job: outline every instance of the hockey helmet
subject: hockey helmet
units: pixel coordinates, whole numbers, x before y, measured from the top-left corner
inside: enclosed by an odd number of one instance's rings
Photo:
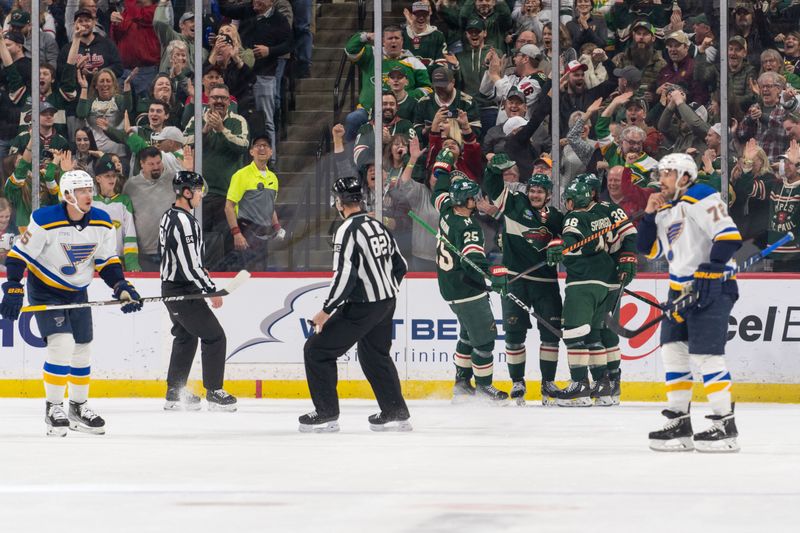
[[[602,188],[602,179],[593,173],[585,173],[576,176],[575,180],[582,182],[586,184],[595,192],[599,194]]]
[[[564,201],[572,200],[573,204],[573,209],[583,208],[588,206],[592,200],[592,190],[588,184],[582,181],[576,179],[571,182],[564,192]]]
[[[679,181],[685,173],[689,176],[690,183],[694,183],[697,179],[698,171],[697,165],[693,158],[689,155],[684,153],[673,153],[665,156],[658,162],[658,170],[659,174],[666,170],[676,170]]]
[[[94,180],[88,173],[82,170],[73,170],[65,173],[62,176],[59,183],[59,187],[63,198],[66,202],[66,195],[69,194],[74,197],[74,191],[78,189],[87,188],[92,188],[92,195],[94,195]]]
[[[332,194],[343,203],[357,203],[363,201],[363,192],[361,182],[358,177],[350,176],[338,178],[332,186]]]
[[[457,170],[451,173],[452,180],[449,189],[450,198],[454,205],[461,206],[465,205],[468,199],[477,196],[480,191],[478,184],[467,178],[465,174],[461,177],[456,175]]]
[[[204,196],[207,190],[207,185],[203,177],[199,174],[192,171],[180,170],[182,171],[177,172],[173,180],[173,188],[176,195],[182,195],[184,189],[194,190],[199,188],[202,189]]]
[[[552,191],[552,181],[549,175],[540,173],[536,173],[531,176],[527,181],[527,188],[529,189],[532,187],[540,187],[544,188],[548,192]]]

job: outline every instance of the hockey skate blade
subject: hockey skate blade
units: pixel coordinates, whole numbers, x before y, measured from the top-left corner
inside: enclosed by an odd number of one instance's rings
[[[49,437],[65,437],[68,432],[68,428],[63,426],[61,427],[56,427],[48,425],[47,428],[46,435]]]
[[[615,405],[611,396],[601,396],[603,397],[598,397],[594,399],[594,405],[601,407],[610,407]]]
[[[716,441],[694,441],[694,446],[697,451],[701,453],[736,453],[741,450],[735,437]]]
[[[649,448],[654,451],[661,452],[690,452],[694,450],[694,445],[691,437],[682,437],[674,439],[666,440],[654,439],[650,439],[649,444]]]
[[[178,401],[166,401],[163,408],[166,411],[201,411],[201,406],[199,402],[194,404],[188,404]]]
[[[543,397],[542,400],[542,405],[546,407],[553,407],[557,406],[557,401],[555,398],[549,397]]]
[[[77,422],[70,420],[69,429],[77,432],[97,435],[101,435],[105,434],[105,427],[93,428]]]
[[[515,405],[521,407],[525,407],[526,405],[526,401],[524,397],[517,397],[519,398],[514,398]]]
[[[331,433],[340,431],[340,427],[338,421],[333,421],[323,424],[312,425],[302,424],[299,425],[299,431],[302,433]]]
[[[560,399],[556,399],[556,404],[560,407],[592,407],[593,405],[592,399],[588,397],[583,398],[579,398],[564,400]]]
[[[237,404],[223,405],[212,402],[208,402],[208,410],[214,412],[237,412]]]
[[[377,432],[408,432],[413,430],[413,428],[408,420],[404,420],[402,421],[396,421],[388,422],[385,424],[369,424],[371,430]]]

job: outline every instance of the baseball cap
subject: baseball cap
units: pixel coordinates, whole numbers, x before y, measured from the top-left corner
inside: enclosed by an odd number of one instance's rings
[[[632,32],[639,28],[643,28],[652,33],[654,33],[654,29],[651,23],[645,20],[640,20],[636,22],[630,27]]]
[[[465,27],[465,30],[476,29],[481,31],[485,31],[485,24],[482,19],[474,18],[468,21]]]
[[[640,107],[643,111],[647,112],[647,104],[643,99],[639,98],[631,98],[625,105],[625,109],[632,107]]]
[[[734,43],[739,45],[739,46],[745,50],[748,48],[746,40],[741,36],[738,35],[734,35],[736,36],[731,37],[728,42],[729,45]]]
[[[685,32],[681,30],[677,30],[667,35],[664,42],[668,42],[671,40],[675,41],[681,44],[688,46],[690,45],[690,40],[688,36]]]
[[[570,73],[580,70],[584,71],[588,70],[588,66],[576,60],[572,60],[567,64],[566,71]]]
[[[524,93],[516,86],[512,86],[508,91],[506,95],[506,99],[509,99],[513,97],[519,98],[524,104],[526,100]]]
[[[525,44],[517,50],[517,54],[518,53],[525,55],[533,59],[539,59],[541,56],[541,51],[538,46],[531,44]]]
[[[216,64],[215,64],[208,63],[203,66],[203,70],[202,72],[203,76],[207,75],[208,73],[213,71],[218,73],[220,76],[224,76],[224,73],[221,67]]]
[[[28,12],[18,9],[11,12],[9,24],[14,27],[23,27],[30,23],[30,16]]]
[[[108,172],[116,172],[116,168],[113,161],[112,156],[108,154],[103,154],[94,164],[94,170],[95,176],[99,176]]]
[[[186,12],[179,18],[179,23],[182,23],[190,19],[194,19],[194,13],[192,12]]]
[[[251,141],[250,146],[253,147],[256,143],[257,142],[263,140],[267,142],[271,147],[272,143],[270,136],[266,133],[259,133],[255,135],[254,135]]]
[[[452,73],[449,68],[443,67],[439,67],[432,72],[431,78],[431,82],[433,87],[447,87],[450,83],[454,81]]]
[[[510,117],[503,125],[502,130],[505,135],[509,135],[515,130],[520,127],[527,125],[528,122],[524,117]]]
[[[412,13],[421,11],[430,12],[430,6],[428,2],[422,1],[416,1],[418,2],[413,2],[412,5],[411,11]]]
[[[618,68],[613,70],[614,75],[619,78],[623,78],[630,84],[637,84],[641,81],[642,77],[642,72],[633,65],[629,65],[622,68]]]
[[[708,112],[706,107],[696,102],[690,102],[689,106],[698,116],[704,122],[706,122],[708,118]]]
[[[40,105],[40,109],[39,113],[42,114],[49,112],[51,112],[56,113],[58,110],[54,105],[47,101],[43,101]]]
[[[552,159],[551,159],[547,157],[539,157],[533,162],[533,166],[535,166],[538,164],[544,164],[548,166],[550,168],[552,168]]]
[[[391,68],[387,74],[387,77],[391,77],[394,74],[399,74],[402,76],[407,78],[407,76],[406,72],[401,66],[397,65],[396,65]]]
[[[694,26],[692,25],[702,24],[706,25],[710,27],[711,25],[706,15],[702,13],[688,19],[688,24]]]
[[[166,126],[159,132],[153,133],[151,136],[151,140],[155,142],[167,140],[171,140],[183,144],[185,143],[185,139],[181,130],[176,127],[172,126]]]
[[[743,1],[737,1],[734,9],[734,13],[735,13],[742,10],[746,11],[750,13],[754,13],[754,9],[753,5],[749,2]]]
[[[92,12],[85,8],[81,8],[76,11],[74,16],[74,20],[76,21],[81,17],[87,17],[85,18],[95,19],[95,17],[92,13]]]
[[[25,44],[25,40],[24,36],[20,33],[16,31],[10,31],[5,34],[5,38],[17,44],[23,45]]]
[[[722,130],[721,123],[718,122],[711,126],[709,129],[721,137],[722,136],[721,134]]]

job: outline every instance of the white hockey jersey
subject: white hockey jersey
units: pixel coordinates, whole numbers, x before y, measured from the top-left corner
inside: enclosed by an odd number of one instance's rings
[[[70,223],[63,205],[59,204],[38,209],[32,214],[30,224],[25,232],[16,241],[8,255],[26,262],[29,271],[40,281],[53,289],[70,293],[83,290],[91,283],[95,271],[100,271],[107,266],[115,263],[121,264],[116,252],[116,237],[114,227],[107,213],[96,208],[91,208],[88,217],[88,222],[82,229]]]
[[[651,259],[665,257],[669,263],[670,288],[681,291],[687,283],[692,281],[695,272],[700,264],[710,261],[710,251],[715,241],[741,241],[741,236],[719,193],[711,187],[703,184],[696,184],[691,187],[677,201],[666,204],[656,213],[657,237],[647,257]],[[734,270],[736,263],[732,258],[726,266],[726,271]]]

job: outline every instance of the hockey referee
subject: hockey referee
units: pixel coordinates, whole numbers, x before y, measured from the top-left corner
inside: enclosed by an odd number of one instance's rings
[[[199,410],[201,399],[185,388],[197,348],[198,338],[201,342],[203,380],[209,410],[235,411],[237,399],[222,389],[223,384],[226,349],[226,338],[224,330],[204,299],[165,302],[173,325],[171,332],[174,336],[167,378],[167,389],[165,410]],[[173,179],[173,186],[176,196],[175,204],[161,217],[159,232],[159,253],[161,257],[162,296],[184,295],[203,292],[207,294],[215,292],[216,288],[202,262],[203,246],[201,227],[191,211],[201,203],[206,190],[206,184],[201,175],[190,171],[179,171]],[[212,308],[222,307],[222,296],[210,297]]]
[[[310,335],[304,347],[304,358],[307,380],[315,411],[299,417],[301,432],[338,432],[339,406],[337,392],[337,359],[356,343],[358,359],[377,399],[381,412],[368,417],[370,428],[375,431],[410,431],[409,413],[403,397],[397,371],[390,355],[396,297],[401,282],[407,271],[407,266],[391,233],[382,223],[368,216],[362,205],[363,193],[360,181],[355,177],[343,177],[336,180],[332,188],[337,210],[344,221],[334,236],[333,277],[328,296],[321,310],[312,319],[315,334]]]

